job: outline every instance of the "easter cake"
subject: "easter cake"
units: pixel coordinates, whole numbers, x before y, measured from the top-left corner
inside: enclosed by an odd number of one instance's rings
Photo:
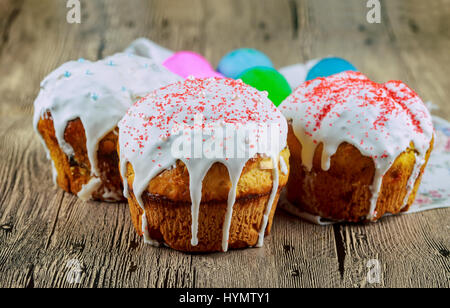
[[[119,201],[124,199],[122,193],[122,183],[118,168],[118,158],[116,148],[118,137],[117,124],[135,100],[146,95],[151,90],[179,80],[180,78],[163,67],[146,58],[124,53],[120,53],[97,62],[93,62],[82,59],[65,63],[46,77],[42,83],[40,92],[34,103],[34,127],[40,138],[52,163],[54,182],[66,191],[76,194],[83,200]]]
[[[269,234],[281,189],[286,185],[289,172],[289,151],[286,144],[287,122],[281,113],[268,98],[266,93],[260,92],[242,82],[226,78],[189,78],[183,81],[155,90],[131,107],[119,124],[119,146],[120,170],[124,181],[125,195],[128,199],[133,223],[138,233],[144,237],[145,242],[155,245],[164,244],[177,250],[194,252],[226,251],[231,248],[262,246],[265,234]]]
[[[334,220],[355,222],[368,220],[375,221],[387,213],[395,214],[407,210],[414,201],[421,177],[433,146],[434,134],[431,116],[418,95],[401,81],[390,81],[383,84],[375,83],[360,73],[349,71],[324,78],[313,79],[302,84],[281,104],[280,109],[288,121],[288,143],[291,153],[291,173],[287,189],[287,197],[296,207],[307,213]]]

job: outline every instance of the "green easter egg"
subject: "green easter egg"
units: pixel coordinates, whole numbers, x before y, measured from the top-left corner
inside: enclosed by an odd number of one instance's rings
[[[288,83],[284,77],[276,70],[272,68],[268,67],[253,67],[243,72],[238,78],[242,80],[245,83],[261,91],[268,91],[268,97],[277,107],[283,102],[286,97],[290,95],[292,91]]]

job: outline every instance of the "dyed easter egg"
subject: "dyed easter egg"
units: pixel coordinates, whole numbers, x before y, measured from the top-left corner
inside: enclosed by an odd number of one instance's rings
[[[309,70],[308,75],[307,73],[306,81],[314,79],[320,77],[327,77],[339,73],[346,71],[357,71],[357,69],[348,61],[341,58],[333,57],[325,58],[321,60]]]
[[[249,69],[245,71],[237,77],[245,83],[261,91],[268,91],[268,98],[277,106],[288,96],[292,93],[291,89],[288,83],[284,77],[276,70],[272,68],[266,67],[255,67]]]
[[[206,59],[202,56],[194,52],[188,51],[181,51],[176,53],[164,61],[163,65],[172,72],[184,78],[191,76],[198,78],[219,77],[223,77],[221,74],[217,73]]]
[[[264,67],[268,67],[273,68],[273,65],[270,59],[263,53],[257,50],[248,48],[241,48],[233,51],[224,56],[219,63],[217,70],[226,77],[237,79],[242,73],[248,69],[259,66]]]

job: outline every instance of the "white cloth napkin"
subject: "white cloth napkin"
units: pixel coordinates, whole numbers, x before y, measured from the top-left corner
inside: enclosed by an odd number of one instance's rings
[[[144,57],[150,58],[159,64],[161,64],[168,58],[172,56],[174,52],[159,45],[148,39],[144,38],[138,38],[130,44],[130,46],[126,48],[124,52],[133,54]]]

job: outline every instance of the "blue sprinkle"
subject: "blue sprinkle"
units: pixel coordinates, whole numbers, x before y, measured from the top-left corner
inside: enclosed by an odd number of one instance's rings
[[[68,78],[69,76],[70,78],[71,74],[69,71],[65,71],[64,76]]]
[[[93,74],[90,70],[86,70],[86,75],[93,75]]]
[[[123,85],[121,89],[123,92],[127,91],[127,88],[124,86]]]
[[[91,94],[91,99],[95,101],[97,101],[99,97],[98,94],[94,93]]]
[[[115,63],[111,60],[106,64],[110,66],[115,66]]]
[[[85,61],[85,59],[83,58],[79,58],[78,61],[80,63],[84,63]]]
[[[147,62],[145,65],[144,63],[144,68],[149,68],[149,64]]]

